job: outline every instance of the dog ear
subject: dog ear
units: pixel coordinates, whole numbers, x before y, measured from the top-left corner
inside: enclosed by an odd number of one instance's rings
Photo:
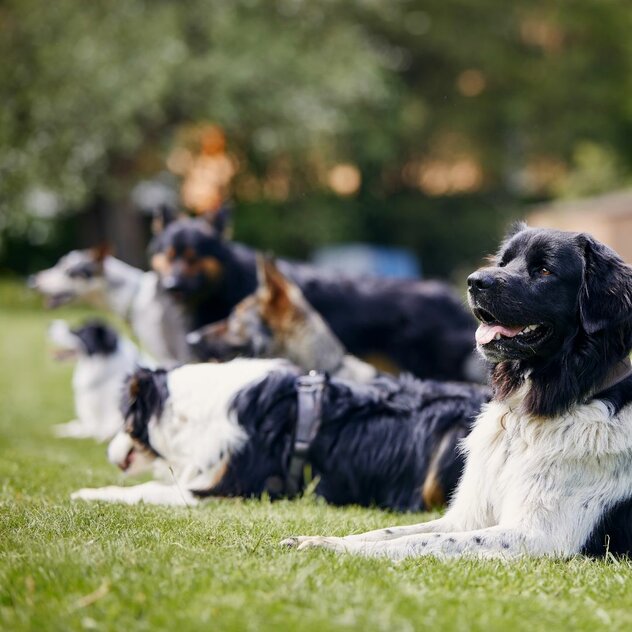
[[[177,220],[180,216],[178,210],[173,206],[164,202],[152,210],[151,233],[156,236],[162,233],[168,225]]]
[[[258,270],[260,267],[261,281],[260,287],[263,289],[263,294],[265,305],[265,311],[270,316],[275,316],[280,320],[293,312],[293,304],[290,295],[291,287],[290,283],[280,271],[277,266],[274,258],[270,255],[259,255],[258,262]]]
[[[101,323],[96,327],[95,332],[99,342],[100,348],[106,351],[113,352],[115,351],[118,345],[118,337],[115,331],[105,323]]]
[[[103,242],[92,248],[92,255],[95,262],[102,265],[106,257],[111,255],[111,247],[107,242]]]
[[[232,214],[229,206],[223,205],[216,211],[204,213],[204,217],[209,224],[215,231],[217,235],[223,239],[229,240],[232,236]]]
[[[523,220],[519,220],[513,222],[510,226],[505,235],[505,242],[520,232],[528,228],[527,223]]]
[[[632,318],[632,269],[621,259],[617,253],[587,234],[580,234],[578,238],[583,249],[584,259],[583,277],[579,300],[580,319],[584,329],[589,335]]]

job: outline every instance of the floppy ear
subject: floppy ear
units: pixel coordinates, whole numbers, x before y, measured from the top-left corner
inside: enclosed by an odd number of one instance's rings
[[[107,350],[112,351],[116,350],[118,343],[118,337],[115,331],[111,328],[105,324],[100,324],[96,329],[96,334],[99,341],[101,347]]]
[[[632,318],[632,269],[621,259],[617,253],[587,234],[580,234],[579,239],[584,251],[584,264],[583,277],[579,300],[580,317],[583,328],[587,333],[591,334],[615,325]]]

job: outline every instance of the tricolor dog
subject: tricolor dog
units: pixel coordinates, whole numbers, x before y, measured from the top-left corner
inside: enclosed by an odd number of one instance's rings
[[[136,486],[78,490],[72,498],[129,503],[194,504],[209,496],[258,496],[267,491],[271,497],[294,496],[304,488],[304,465],[309,463],[318,483],[314,491],[330,503],[372,505],[399,510],[418,510],[443,505],[454,489],[462,471],[463,457],[456,447],[489,397],[488,389],[475,385],[423,382],[410,378],[382,377],[364,385],[317,375],[302,376],[291,365],[279,360],[241,359],[222,364],[187,365],[169,372],[140,370],[129,380],[124,408],[125,429],[112,440],[108,452],[110,461],[129,473],[139,472],[153,464],[163,462],[174,477],[170,485],[154,481]]]
[[[406,371],[423,378],[459,380],[482,377],[479,368],[473,361],[475,322],[453,290],[444,283],[390,278],[349,278],[320,270],[307,264],[278,260],[278,266],[282,273],[299,287],[307,300],[323,318],[350,353],[396,372]],[[198,218],[172,221],[152,242],[152,267],[160,275],[162,286],[184,306],[195,328],[225,319],[239,302],[257,290],[256,251],[223,238],[223,221]]]
[[[156,274],[138,269],[110,255],[105,247],[72,251],[60,259],[55,266],[33,275],[30,280],[30,285],[44,295],[49,307],[54,308],[75,300],[82,300],[95,307],[108,309],[129,322],[135,334],[145,350],[161,365],[172,366],[192,358],[185,336],[189,329],[186,317],[180,306],[161,288]]]
[[[522,224],[505,241],[491,264],[468,277],[470,305],[480,324],[476,336],[479,350],[493,366],[494,401],[485,408],[464,443],[467,466],[447,512],[440,520],[343,537],[296,537],[287,539],[286,544],[396,559],[430,555],[442,557],[468,556],[487,557],[601,555],[632,553],[632,379],[628,354],[632,346],[632,271],[616,253],[586,234],[527,228]]]
[[[200,360],[216,359],[222,361],[240,357],[286,358],[305,372],[314,371],[327,373],[331,376],[358,382],[370,381],[378,375],[375,367],[348,353],[321,316],[308,302],[299,287],[281,273],[273,259],[257,256],[258,284],[257,291],[240,302],[225,320],[204,327],[189,334],[187,340]]]
[[[49,337],[54,349],[54,355],[57,360],[72,360],[76,362],[72,380],[77,419],[54,427],[55,434],[60,437],[79,438],[93,438],[103,441],[111,438],[121,429],[123,421],[119,406],[123,385],[127,376],[137,369],[140,364],[145,364],[138,350],[130,340],[117,334],[111,327],[100,321],[90,321],[72,330],[64,320],[57,320],[52,322],[49,328]]]

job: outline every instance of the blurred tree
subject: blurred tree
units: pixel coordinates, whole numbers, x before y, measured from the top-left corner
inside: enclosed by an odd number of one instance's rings
[[[444,274],[490,247],[507,218],[525,202],[619,186],[629,181],[632,162],[632,11],[628,0],[517,0],[509,4],[500,0],[272,0],[152,0],[78,3],[71,0],[4,0],[0,14],[0,244],[40,243],[50,236],[51,219],[88,206],[125,200],[132,185],[163,170],[173,139],[186,124],[212,122],[222,126],[238,171],[234,181],[238,237],[299,256],[327,240],[369,240],[405,244],[420,250],[428,273]]]

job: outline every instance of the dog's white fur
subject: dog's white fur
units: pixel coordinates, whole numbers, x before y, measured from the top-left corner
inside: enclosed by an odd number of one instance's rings
[[[147,366],[147,359],[143,358],[138,349],[130,340],[123,336],[119,336],[117,348],[111,355],[87,355],[78,337],[73,334],[65,321],[57,320],[50,324],[49,337],[52,343],[59,349],[73,354],[76,360],[72,381],[76,414],[77,418],[67,423],[59,424],[54,427],[55,436],[69,438],[92,438],[102,441],[110,439],[120,430],[123,421],[119,408],[121,392],[125,378],[140,364]]]
[[[576,407],[567,414],[546,420],[517,413],[529,383],[505,403],[491,402],[482,413],[464,444],[467,457],[465,470],[450,507],[442,518],[417,525],[390,528],[344,537],[294,537],[283,542],[301,549],[317,547],[369,556],[384,556],[393,559],[431,555],[439,557],[469,556],[510,558],[524,555],[561,557],[578,553],[597,523],[604,510],[629,497],[632,489],[632,406],[627,406],[615,417],[604,402],[597,400]]]
[[[166,477],[170,484],[155,481],[130,487],[107,487],[95,489],[82,489],[72,494],[72,499],[95,500],[133,504],[140,502],[173,505],[192,505],[198,502],[191,491],[209,488],[220,478],[231,454],[238,451],[248,439],[229,407],[237,392],[287,364],[284,360],[237,359],[227,363],[186,365],[168,373],[169,396],[160,419],[152,418],[148,424],[149,442],[162,457],[158,460],[162,478]],[[134,442],[127,432],[121,431],[114,438],[108,447],[108,458],[114,465],[124,464],[131,450],[135,450],[132,463],[126,471],[130,474],[140,473],[156,462],[149,459],[140,451],[136,451]]]
[[[191,353],[185,337],[189,329],[183,309],[161,290],[159,276],[153,271],[145,272],[109,255],[103,258],[103,274],[87,279],[72,277],[67,274],[68,269],[90,258],[90,251],[77,250],[69,253],[54,266],[35,275],[35,288],[48,296],[67,294],[85,301],[98,308],[110,310],[131,324],[133,332],[143,347],[160,365],[168,367],[191,360]]]

